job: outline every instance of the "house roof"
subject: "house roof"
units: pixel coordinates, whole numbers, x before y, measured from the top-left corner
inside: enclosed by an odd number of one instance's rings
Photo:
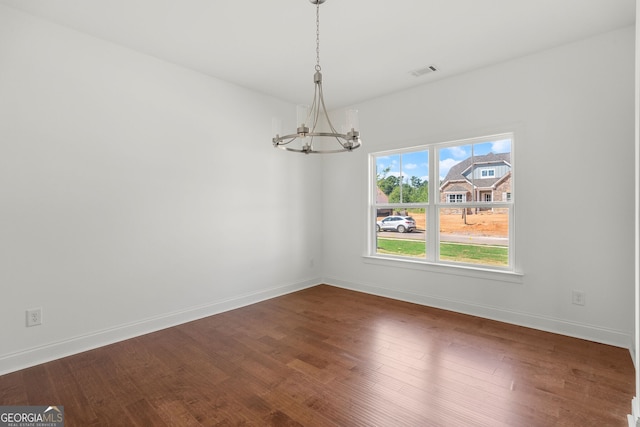
[[[386,204],[390,201],[388,201],[388,197],[380,188],[376,187],[376,203],[379,204]]]
[[[461,185],[453,185],[447,189],[447,192],[465,192],[469,191],[468,189]]]
[[[489,153],[485,155],[470,157],[454,165],[449,171],[443,182],[442,187],[452,181],[463,181],[468,182],[468,179],[463,174],[474,165],[493,163],[503,163],[510,164],[510,153]],[[491,187],[501,180],[501,176],[494,178],[475,179],[474,182],[475,187],[480,188],[487,188]],[[460,191],[451,189],[447,191]]]
[[[483,179],[475,179],[473,182],[474,186],[481,189],[484,188],[490,188],[496,184],[496,182],[500,180],[502,178],[485,178]]]

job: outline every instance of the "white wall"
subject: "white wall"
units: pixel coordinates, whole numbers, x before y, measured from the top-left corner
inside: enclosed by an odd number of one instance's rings
[[[317,283],[322,262],[320,199],[309,194],[319,193],[320,160],[273,150],[270,139],[272,115],[295,118],[294,106],[13,11],[0,5],[0,373],[248,303]],[[25,309],[42,306],[44,325],[25,328]]]
[[[358,105],[364,148],[349,156],[324,158],[325,227],[324,236],[325,281],[332,284],[451,309],[630,348],[634,329],[634,64],[634,28],[628,28],[405,91]],[[514,155],[516,174],[516,254],[523,277],[515,283],[453,275],[443,270],[425,271],[365,263],[367,198],[367,154],[372,152],[512,130],[516,132]],[[586,292],[586,306],[571,305],[571,293],[574,288]]]

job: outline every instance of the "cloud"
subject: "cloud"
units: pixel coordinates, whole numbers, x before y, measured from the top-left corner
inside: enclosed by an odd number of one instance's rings
[[[494,153],[507,153],[511,151],[511,139],[502,139],[504,140],[493,141],[491,151]]]
[[[401,175],[401,173],[397,171],[390,171],[386,176],[386,177],[393,176],[397,178],[401,178],[406,179],[406,176]]]
[[[377,164],[377,168],[380,172],[381,171],[387,168],[387,167],[391,169],[397,169],[395,162],[380,162],[380,160]]]
[[[457,160],[450,158],[446,159],[444,159],[439,162],[439,168],[440,180],[444,179],[448,173],[450,169],[450,168],[459,163]]]
[[[417,169],[418,167],[418,165],[414,163],[411,163],[403,165],[404,169],[410,170]]]
[[[451,156],[455,158],[462,159],[468,157],[468,153],[467,152],[464,148],[463,146],[452,146],[454,147],[449,147],[446,149],[450,154]]]

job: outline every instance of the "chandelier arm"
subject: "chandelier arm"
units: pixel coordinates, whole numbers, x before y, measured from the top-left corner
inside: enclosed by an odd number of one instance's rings
[[[342,149],[328,150],[306,150],[280,146],[281,147],[277,147],[287,151],[300,153],[307,154],[325,154],[338,153],[347,151],[351,151],[349,150]]]
[[[307,118],[308,127],[312,130],[313,129],[315,129],[315,117],[314,110],[316,107],[316,98],[315,89],[314,91],[314,97],[310,106],[309,107]]]
[[[318,86],[316,83],[316,87],[314,90],[314,96],[310,112],[310,114],[313,114],[313,125],[311,131],[312,132],[314,132],[317,126],[319,119],[320,114],[318,102]],[[321,100],[321,96],[320,94],[320,98]]]
[[[349,149],[336,149],[334,150],[327,150],[319,152],[317,152],[315,153],[322,154],[326,154],[339,153],[347,151],[353,151]]]
[[[336,136],[334,139],[336,140],[338,144],[340,144],[343,148],[347,148],[348,146],[348,141],[345,140],[341,137]],[[345,142],[342,141],[344,140]]]
[[[274,142],[278,145],[285,145],[290,143],[297,139],[300,136],[297,134],[292,134],[288,135],[280,136],[276,138],[274,138]],[[288,141],[284,141],[287,140],[288,138]]]
[[[323,94],[322,84],[318,83],[317,85],[319,89],[320,97],[320,101],[322,108],[323,112],[325,116],[330,129],[333,133],[338,133],[331,121],[325,105]]]
[[[306,149],[299,149],[288,147],[281,145],[277,145],[276,147],[287,151],[308,154],[325,154],[338,153],[347,151],[351,151],[361,146],[361,142],[358,140],[353,146],[349,148],[344,146],[340,149],[330,150],[313,150],[312,148]],[[326,133],[322,133],[327,135],[321,135],[324,136],[332,136],[332,134]]]
[[[312,132],[314,133],[309,133],[308,136],[320,137],[339,138],[345,139],[346,135],[333,132]]]
[[[310,150],[298,149],[287,147],[277,147],[287,151],[292,152],[307,154],[324,154],[325,152]]]

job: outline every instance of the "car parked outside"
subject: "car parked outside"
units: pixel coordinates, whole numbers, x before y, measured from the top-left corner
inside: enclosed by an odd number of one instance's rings
[[[408,216],[389,216],[377,222],[377,231],[395,231],[403,233],[406,232],[413,232],[416,228],[416,222],[412,217]]]

